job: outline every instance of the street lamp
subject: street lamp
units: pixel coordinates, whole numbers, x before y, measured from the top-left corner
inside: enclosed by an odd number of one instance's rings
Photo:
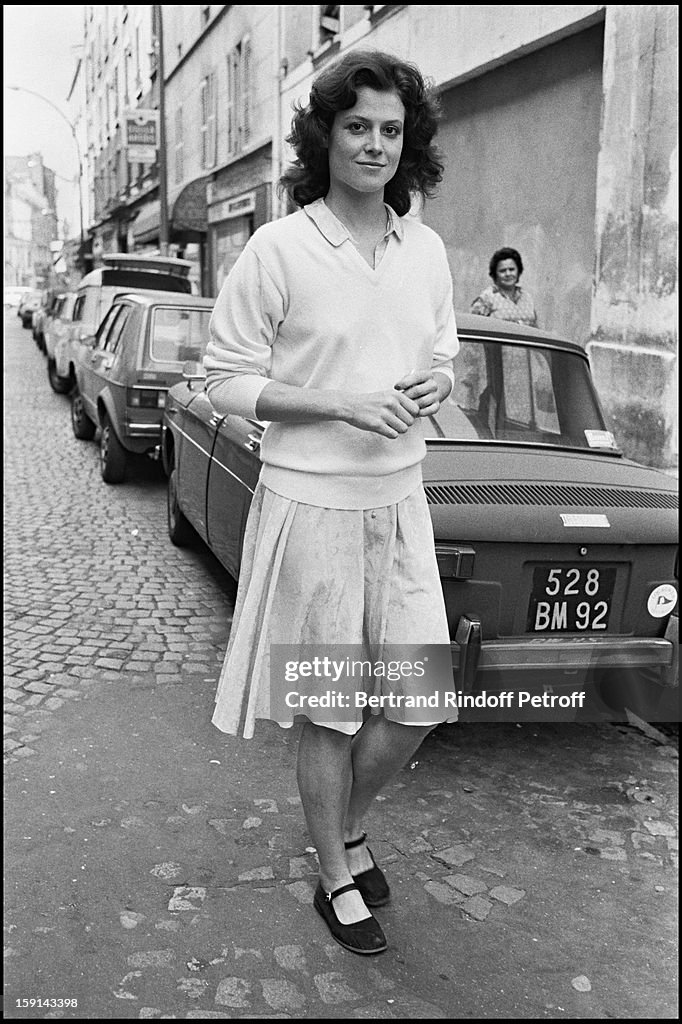
[[[65,121],[69,128],[76,146],[78,161],[78,190],[80,225],[80,244],[82,249],[84,241],[84,224],[82,190],[82,176],[83,170],[81,150],[74,124],[69,119],[58,106],[49,99],[40,93],[24,87],[14,85],[10,85],[6,87],[13,91],[23,92],[34,96],[42,100],[54,109],[61,117]]]

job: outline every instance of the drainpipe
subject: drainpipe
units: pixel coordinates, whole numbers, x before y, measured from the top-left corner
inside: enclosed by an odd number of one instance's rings
[[[169,235],[167,189],[166,119],[165,114],[165,80],[162,5],[153,5],[155,20],[157,59],[157,70],[159,89],[159,152],[158,156],[159,178],[160,224],[160,254],[168,257],[169,247]]]
[[[278,192],[278,184],[282,171],[282,128],[281,105],[281,82],[285,73],[284,66],[284,10],[283,5],[275,5],[274,45],[273,92],[274,112],[271,151],[271,220],[279,219],[281,212],[280,198]]]

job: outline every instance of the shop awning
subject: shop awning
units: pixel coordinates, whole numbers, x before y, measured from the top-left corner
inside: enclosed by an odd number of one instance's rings
[[[171,218],[172,227],[175,232],[187,232],[206,233],[208,224],[207,211],[207,179],[202,177],[187,184],[182,190],[173,203]]]
[[[158,241],[160,230],[160,200],[152,200],[140,209],[133,224],[133,236],[136,243],[144,243]]]
[[[173,201],[169,216],[169,227],[170,241],[200,241],[205,237],[208,222],[207,215],[206,187],[207,179],[202,177],[187,184]],[[154,199],[141,208],[133,224],[133,236],[136,243],[146,243],[158,241],[160,232],[160,200]]]

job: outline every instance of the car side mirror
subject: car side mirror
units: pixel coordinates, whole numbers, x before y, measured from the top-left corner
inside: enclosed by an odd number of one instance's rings
[[[196,380],[204,380],[206,377],[206,372],[201,362],[192,360],[188,360],[183,363],[182,372],[182,377],[189,382]]]

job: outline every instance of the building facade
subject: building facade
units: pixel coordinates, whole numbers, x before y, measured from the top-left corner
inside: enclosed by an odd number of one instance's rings
[[[272,142],[278,93],[278,70],[274,63],[279,9],[277,5],[165,6],[164,11],[164,45],[169,207],[178,237],[192,228],[204,251],[204,294],[216,295],[232,264],[255,229],[272,218]]]
[[[487,282],[488,258],[504,244],[520,250],[525,264],[523,283],[536,300],[541,325],[587,347],[609,422],[625,454],[648,464],[676,471],[678,457],[677,410],[677,331],[677,6],[660,5],[482,6],[390,5],[286,6],[280,56],[286,71],[281,84],[282,140],[294,102],[304,100],[319,67],[354,46],[386,50],[416,63],[438,86],[444,112],[439,138],[446,174],[438,196],[426,204],[422,218],[442,236],[449,254],[456,308],[465,311]],[[291,155],[282,141],[281,160]]]
[[[126,112],[158,107],[158,86],[154,81],[155,59],[152,42],[152,8],[148,5],[86,5],[84,9],[84,52],[82,60],[82,88],[73,98],[77,119],[82,118],[85,126],[85,161],[87,165],[87,200],[89,245],[92,265],[96,265],[104,252],[129,251],[134,247],[132,226],[139,213],[158,191],[158,160],[130,161],[126,144]],[[85,109],[81,112],[76,108],[84,101]]]
[[[542,326],[569,337],[588,348],[607,416],[624,452],[648,464],[674,470],[677,464],[677,221],[676,198],[677,110],[677,6],[663,5],[480,6],[383,4],[379,5],[225,5],[86,8],[86,109],[94,255],[107,249],[161,250],[160,171],[166,185],[169,252],[194,259],[202,294],[214,295],[256,227],[289,211],[275,184],[292,155],[286,142],[294,103],[306,101],[315,73],[350,48],[383,49],[416,63],[438,88],[444,110],[439,139],[446,172],[438,195],[418,214],[444,238],[453,278],[456,308],[464,311],[487,283],[488,258],[503,244],[519,249],[525,264],[523,283],[534,297]],[[163,100],[164,162],[135,166],[126,158],[120,112],[131,107],[158,108]]]
[[[47,288],[52,285],[55,274],[53,264],[54,244],[58,237],[57,195],[55,173],[44,165],[42,155],[36,152],[25,156],[5,156],[5,284]]]

